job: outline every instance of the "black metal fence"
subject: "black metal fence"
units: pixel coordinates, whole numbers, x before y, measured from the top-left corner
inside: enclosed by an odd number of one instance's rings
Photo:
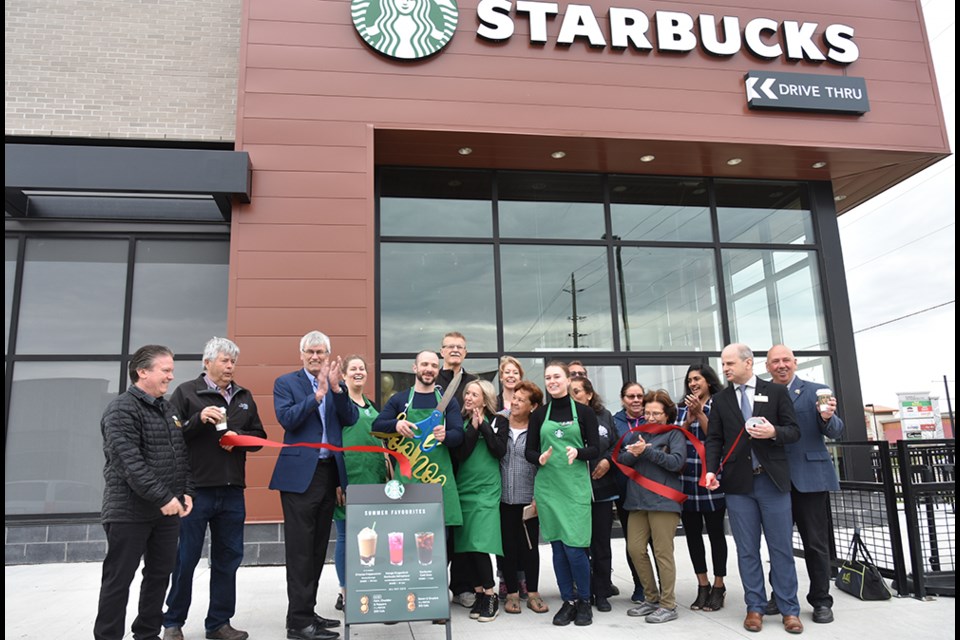
[[[923,598],[930,594],[955,596],[955,440],[906,441],[902,439],[893,446],[886,442],[846,442],[828,443],[840,476],[840,491],[831,493],[831,553],[835,567],[847,556],[853,532],[857,529],[882,574],[891,580],[898,594]],[[802,546],[796,533],[794,539],[795,551],[802,556]]]

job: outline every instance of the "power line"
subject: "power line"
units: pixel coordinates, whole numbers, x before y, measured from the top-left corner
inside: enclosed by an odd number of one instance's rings
[[[902,320],[914,316],[955,303],[955,299],[919,310],[878,324],[854,331],[854,334],[860,333]]]
[[[892,253],[904,248],[929,236],[939,232],[951,226],[955,226],[955,222],[951,222],[930,232],[891,249],[887,250],[882,254],[869,259],[845,270],[848,273],[856,269],[866,265],[876,260],[887,257]]]

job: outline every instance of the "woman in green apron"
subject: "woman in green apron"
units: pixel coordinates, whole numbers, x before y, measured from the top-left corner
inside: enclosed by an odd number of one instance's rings
[[[568,394],[570,380],[566,363],[554,361],[547,365],[544,375],[545,385],[550,401],[531,415],[525,450],[526,460],[539,466],[534,487],[534,495],[542,537],[552,545],[554,567],[563,604],[553,620],[554,625],[564,626],[572,622],[581,627],[592,624],[592,612],[590,602],[590,565],[588,551],[591,541],[591,482],[588,463],[599,455],[598,420],[593,410],[574,401]]]
[[[495,582],[490,554],[502,555],[499,502],[501,497],[500,459],[504,455],[506,443],[496,436],[498,430],[507,429],[508,420],[495,414],[497,403],[496,392],[492,384],[485,380],[477,380],[469,382],[463,392],[464,442],[455,453],[460,462],[456,475],[464,524],[454,532],[455,552],[463,557],[466,574],[476,593],[475,603],[469,617],[487,623],[497,617],[500,602],[494,591]]]
[[[350,355],[342,361],[342,371],[350,399],[358,406],[359,416],[357,423],[351,426],[343,426],[343,447],[368,445],[373,446],[381,446],[381,441],[371,435],[371,427],[378,414],[377,410],[363,392],[368,375],[365,361],[360,355]],[[382,454],[364,452],[346,451],[343,455],[347,474],[348,484],[382,484],[386,482],[386,463]],[[342,488],[337,488],[337,505],[334,512],[334,519],[337,535],[335,549],[335,565],[340,589],[335,606],[337,610],[343,610],[345,589],[345,494]]]

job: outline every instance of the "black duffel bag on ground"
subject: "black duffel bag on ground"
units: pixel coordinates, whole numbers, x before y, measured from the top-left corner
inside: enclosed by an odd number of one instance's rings
[[[853,595],[862,600],[886,600],[891,598],[892,593],[874,562],[860,536],[859,529],[855,529],[853,537],[851,541],[849,559],[842,562],[835,580],[837,588]],[[857,559],[859,555],[863,560]]]

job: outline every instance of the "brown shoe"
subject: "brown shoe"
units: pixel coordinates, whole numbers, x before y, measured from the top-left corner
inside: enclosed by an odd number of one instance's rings
[[[801,634],[803,631],[803,624],[798,616],[786,615],[783,618],[783,624],[786,631],[792,634]]]
[[[762,614],[758,612],[750,611],[749,610],[744,621],[743,626],[747,631],[754,632],[758,632],[762,630]]]

